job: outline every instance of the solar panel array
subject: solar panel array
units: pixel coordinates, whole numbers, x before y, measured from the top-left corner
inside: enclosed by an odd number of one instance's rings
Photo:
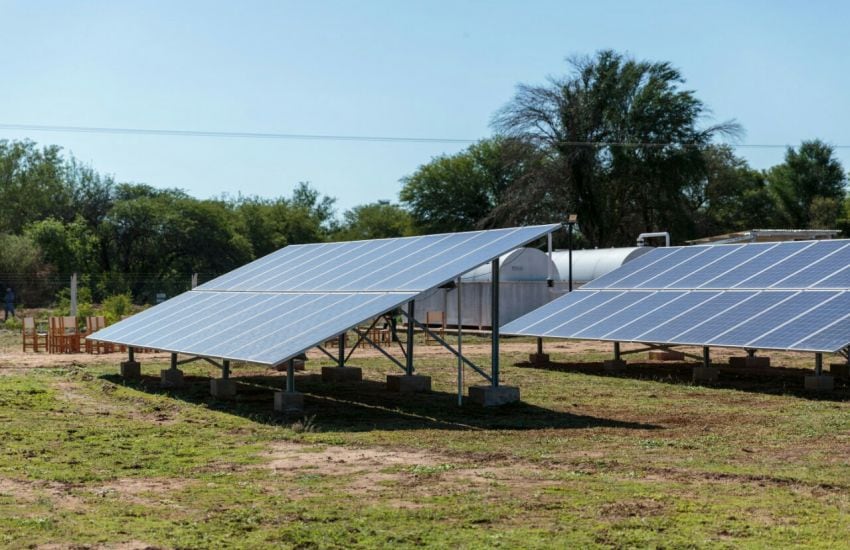
[[[850,345],[850,240],[830,240],[774,243],[761,243],[659,248],[638,258],[586,285],[502,327],[503,334],[512,334],[612,341],[829,352],[835,352]]]
[[[92,335],[93,340],[207,357],[277,365],[367,320],[397,308],[423,292],[448,282],[468,271],[505,253],[542,237],[561,226],[551,225],[403,238],[288,246]]]

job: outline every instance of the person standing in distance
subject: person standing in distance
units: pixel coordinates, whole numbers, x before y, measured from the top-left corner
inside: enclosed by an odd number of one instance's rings
[[[15,295],[11,288],[7,286],[5,296],[5,317],[3,321],[8,320],[10,313],[12,317],[15,317]]]

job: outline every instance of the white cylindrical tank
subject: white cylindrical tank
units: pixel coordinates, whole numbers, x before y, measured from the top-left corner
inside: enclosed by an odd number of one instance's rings
[[[621,266],[627,262],[649,252],[653,247],[631,247],[600,249],[573,250],[572,259],[573,282],[579,285],[589,282]],[[559,281],[568,281],[569,267],[569,252],[565,250],[558,250],[553,252],[553,260],[557,269]]]
[[[520,281],[547,281],[551,266],[552,277],[557,278],[558,272],[556,267],[545,252],[534,248],[518,248],[500,257],[500,266],[499,273],[501,282]],[[465,274],[461,278],[463,282],[489,282],[491,278],[491,265],[487,263]]]

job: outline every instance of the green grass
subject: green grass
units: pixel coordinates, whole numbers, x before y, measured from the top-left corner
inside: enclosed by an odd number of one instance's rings
[[[522,387],[523,403],[492,410],[456,405],[454,362],[449,358],[427,358],[418,363],[420,372],[434,377],[434,393],[406,397],[385,392],[381,380],[394,367],[386,360],[353,358],[366,377],[363,383],[331,385],[318,381],[316,360],[298,377],[297,388],[306,394],[307,418],[287,418],[271,412],[272,392],[282,386],[283,377],[261,369],[237,366],[235,374],[243,383],[237,401],[219,402],[207,396],[212,368],[195,362],[184,367],[189,388],[167,392],[158,389],[155,376],[164,365],[143,362],[144,381],[125,385],[115,374],[116,366],[18,370],[0,377],[0,547],[22,548],[41,544],[104,545],[134,542],[163,547],[214,548],[528,547],[690,547],[847,546],[850,534],[850,392],[843,386],[827,398],[811,399],[786,379],[739,379],[714,388],[693,386],[673,367],[650,375],[635,368],[624,376],[605,376],[597,369],[550,370],[515,367],[525,356],[510,352],[502,357],[504,382]],[[600,360],[603,352],[554,357],[571,362]],[[480,383],[467,371],[467,383]]]

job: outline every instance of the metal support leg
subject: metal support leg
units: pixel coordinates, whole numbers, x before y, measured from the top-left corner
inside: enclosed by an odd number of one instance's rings
[[[176,353],[172,353],[170,357],[170,370],[174,371],[178,370],[177,367],[177,355]]]
[[[132,347],[128,347],[128,360],[129,362],[133,362],[135,361],[134,356],[134,348]]]
[[[230,378],[230,361],[225,359],[222,363],[222,379],[226,380]]]
[[[817,376],[822,376],[823,357],[822,353],[816,353],[815,356],[815,375]]]
[[[710,367],[710,354],[709,347],[704,345],[703,350],[703,366],[707,368]]]
[[[620,361],[621,359],[621,355],[620,344],[619,342],[615,342],[613,343],[614,351],[614,360],[616,361]]]
[[[499,302],[500,286],[499,259],[497,258],[491,262],[491,329],[492,333],[491,350],[491,383],[493,387],[499,387],[499,335],[500,313]]]
[[[462,309],[461,286],[461,279],[459,276],[456,281],[457,303],[457,349],[458,353],[457,362],[457,381],[458,405],[461,406],[463,399],[463,370],[462,347]]]
[[[346,336],[344,332],[338,336],[338,356],[337,367],[345,367],[345,338]]]
[[[543,339],[539,337],[537,339],[537,355],[542,357],[543,353]]]
[[[412,375],[414,371],[413,359],[414,355],[414,324],[413,319],[415,319],[415,301],[411,300],[407,305],[407,343],[406,366],[406,375]]]
[[[756,349],[746,349],[747,356],[751,358],[755,356]]]
[[[289,359],[287,366],[287,370],[286,391],[289,393],[294,393],[295,391],[294,361],[293,359]]]

